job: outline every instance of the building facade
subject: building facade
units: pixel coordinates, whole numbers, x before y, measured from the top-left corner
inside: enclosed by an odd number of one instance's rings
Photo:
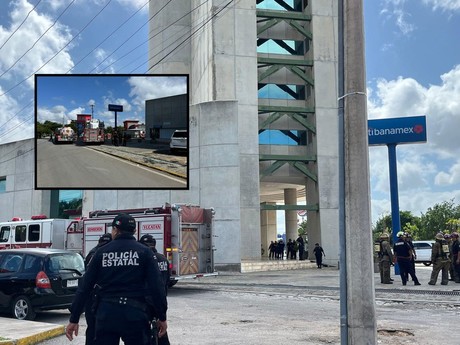
[[[286,238],[297,238],[297,211],[306,209],[307,213],[310,258],[315,243],[320,242],[327,255],[325,263],[335,265],[338,261],[339,204],[338,195],[338,6],[335,0],[234,1],[214,0],[181,0],[177,1],[157,0],[150,3],[150,33],[149,74],[189,74],[189,190],[86,190],[83,194],[83,216],[96,209],[117,209],[159,206],[165,203],[189,203],[215,208],[215,261],[218,269],[239,269],[242,260],[259,260],[277,234],[276,211],[285,213]],[[0,212],[11,215],[21,207],[25,217],[38,213],[45,213],[52,202],[50,193],[33,190],[33,151],[23,153],[33,147],[33,140],[26,144],[19,142],[1,146],[2,156],[13,157],[14,164],[3,158],[0,167],[0,178],[6,177],[6,191],[0,194]],[[14,203],[7,201],[14,194]]]

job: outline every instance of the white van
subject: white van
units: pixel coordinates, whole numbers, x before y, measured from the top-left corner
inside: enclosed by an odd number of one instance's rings
[[[187,151],[188,147],[188,131],[186,130],[175,130],[171,137],[170,144],[170,151],[171,153],[175,153],[177,151]]]
[[[432,246],[434,243],[434,241],[413,241],[414,248],[416,253],[416,257],[415,262],[418,263],[422,263],[426,266],[430,266],[431,264],[431,260]]]

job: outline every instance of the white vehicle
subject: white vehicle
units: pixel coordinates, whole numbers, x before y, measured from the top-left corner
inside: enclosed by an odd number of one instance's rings
[[[416,257],[415,262],[418,263],[422,263],[426,266],[432,265],[431,264],[431,260],[432,246],[434,243],[434,241],[413,241],[414,248],[416,253]]]
[[[177,151],[187,151],[188,147],[188,131],[186,130],[175,130],[171,137],[170,142],[170,152],[173,153]]]
[[[48,248],[65,249],[66,241],[67,228],[70,224],[70,220],[62,219],[46,219],[46,216],[41,215],[39,216],[34,216],[29,220],[25,220],[18,218],[13,218],[13,221],[5,222],[0,222],[0,249],[29,248]]]
[[[135,236],[138,240],[143,234],[150,234],[155,238],[157,243],[156,247],[159,252],[165,255],[170,263],[171,278],[170,286],[174,285],[177,281],[183,279],[217,275],[214,268],[213,222],[214,210],[190,205],[167,205],[153,208],[96,211],[90,212],[89,217],[74,221],[69,225],[67,233],[67,249],[79,252],[84,256],[96,245],[100,236],[111,231],[111,225],[114,217],[120,213],[126,213],[131,215],[135,218],[137,227]]]
[[[73,143],[75,139],[75,135],[74,130],[70,127],[57,128],[53,136],[53,142],[54,144],[65,143]]]

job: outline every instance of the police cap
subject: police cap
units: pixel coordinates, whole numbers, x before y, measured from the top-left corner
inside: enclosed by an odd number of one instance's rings
[[[397,237],[401,237],[405,236],[404,233],[405,232],[400,231],[397,233]]]
[[[116,227],[122,231],[123,232],[127,232],[134,233],[134,232],[136,228],[136,224],[135,219],[131,216],[127,214],[123,213],[119,213],[114,219],[112,223],[112,226]]]
[[[107,233],[103,235],[99,238],[98,243],[100,245],[106,244],[110,242],[112,239],[112,237],[110,233]]]
[[[141,237],[139,240],[140,243],[150,246],[155,246],[156,244],[156,240],[153,236],[149,234],[146,234],[142,236]]]

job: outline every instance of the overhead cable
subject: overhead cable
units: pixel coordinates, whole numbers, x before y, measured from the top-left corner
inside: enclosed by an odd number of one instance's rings
[[[10,35],[0,47],[0,51],[3,47],[13,36],[21,27],[27,19],[32,12],[34,11],[41,1],[42,0],[39,0],[35,5],[28,13],[24,19],[19,25]]]

